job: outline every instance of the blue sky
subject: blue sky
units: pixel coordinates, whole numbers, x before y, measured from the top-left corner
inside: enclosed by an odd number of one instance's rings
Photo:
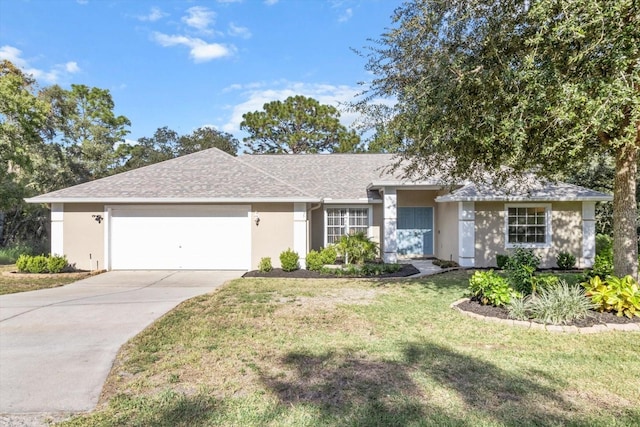
[[[351,100],[362,89],[357,83],[371,79],[364,67],[366,61],[351,51],[369,45],[368,38],[376,38],[391,25],[391,15],[402,0],[211,0],[207,1],[121,0],[0,0],[0,59],[7,59],[35,76],[40,86],[82,84],[110,90],[116,105],[115,112],[127,116],[132,123],[129,141],[151,135],[158,127],[167,126],[181,134],[186,134],[201,126],[209,125],[242,139],[239,124],[245,112],[260,110],[265,102],[299,94],[316,98],[323,103],[337,105]],[[348,125],[355,119],[353,115],[343,113],[343,122]]]

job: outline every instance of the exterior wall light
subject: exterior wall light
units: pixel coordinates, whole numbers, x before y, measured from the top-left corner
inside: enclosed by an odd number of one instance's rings
[[[254,215],[254,219],[256,226],[259,226],[260,220],[260,218],[258,212],[255,212]]]
[[[102,216],[98,214],[99,215],[92,215],[92,219],[93,217],[95,221],[100,224],[102,222],[103,218]]]

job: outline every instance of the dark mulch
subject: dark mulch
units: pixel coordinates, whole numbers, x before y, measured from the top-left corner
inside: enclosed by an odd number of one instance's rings
[[[247,278],[251,277],[272,278],[353,278],[382,278],[405,277],[414,275],[421,272],[411,264],[403,264],[401,269],[394,273],[388,273],[375,276],[339,276],[331,274],[324,274],[314,271],[303,269],[296,270],[291,272],[286,272],[281,269],[276,268],[269,272],[261,272],[257,270],[250,271],[241,276]]]
[[[600,324],[613,323],[617,324],[632,323],[640,323],[640,317],[634,316],[632,319],[625,316],[619,317],[616,314],[607,312],[602,313],[595,311],[591,311],[588,318],[574,321],[568,324],[569,326],[588,327]],[[477,301],[464,301],[456,306],[464,311],[471,312],[484,316],[505,319],[509,319],[507,310],[504,308],[481,304]]]

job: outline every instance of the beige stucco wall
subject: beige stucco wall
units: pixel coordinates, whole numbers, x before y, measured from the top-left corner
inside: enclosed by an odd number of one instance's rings
[[[272,264],[274,268],[280,268],[280,262],[279,257],[281,252],[289,248],[293,249],[294,242],[293,237],[293,204],[289,203],[275,203],[271,204],[252,204],[251,239],[252,252],[251,259],[251,268],[256,269],[261,258],[266,257],[271,257]],[[257,211],[260,218],[260,223],[256,226],[253,216]]]
[[[101,204],[65,204],[63,207],[64,211],[63,216],[63,250],[70,264],[75,264],[75,268],[87,270],[103,269],[105,265],[104,248],[104,220],[99,224],[91,215],[100,215],[104,217],[104,206]]]
[[[569,252],[580,259],[582,252],[582,202],[556,202],[551,205],[552,215],[552,231],[551,246],[547,248],[537,248],[533,250],[542,260],[540,268],[552,268],[556,266],[556,256],[563,251]],[[510,252],[505,247],[505,202],[476,202],[475,207],[475,261],[477,267],[496,267],[496,254]]]
[[[384,213],[384,208],[382,202],[377,204],[373,204],[371,209],[372,215],[372,225],[369,230],[372,238],[375,242],[379,243],[380,247],[380,252],[383,253],[384,249],[383,235]]]
[[[458,202],[450,202],[448,203],[437,203],[436,208],[437,216],[438,220],[435,225],[436,233],[436,252],[435,256],[440,259],[458,261],[459,252],[458,229]]]

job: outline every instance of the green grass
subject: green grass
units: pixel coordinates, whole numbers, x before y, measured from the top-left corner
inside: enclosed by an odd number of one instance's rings
[[[555,426],[626,426],[640,423],[640,389],[638,385],[640,333],[613,332],[593,335],[557,334],[473,320],[449,308],[450,303],[462,297],[467,286],[468,272],[452,272],[421,280],[356,281],[352,280],[238,279],[215,293],[188,300],[122,347],[104,389],[99,410],[62,423],[67,426],[186,426],[209,425],[240,426]]]
[[[15,265],[0,265],[0,295],[37,290],[62,286],[77,281],[83,277],[66,277],[62,276],[54,277],[35,277],[26,275],[22,275],[17,277],[8,277],[1,274],[4,272],[15,271],[16,269]]]

